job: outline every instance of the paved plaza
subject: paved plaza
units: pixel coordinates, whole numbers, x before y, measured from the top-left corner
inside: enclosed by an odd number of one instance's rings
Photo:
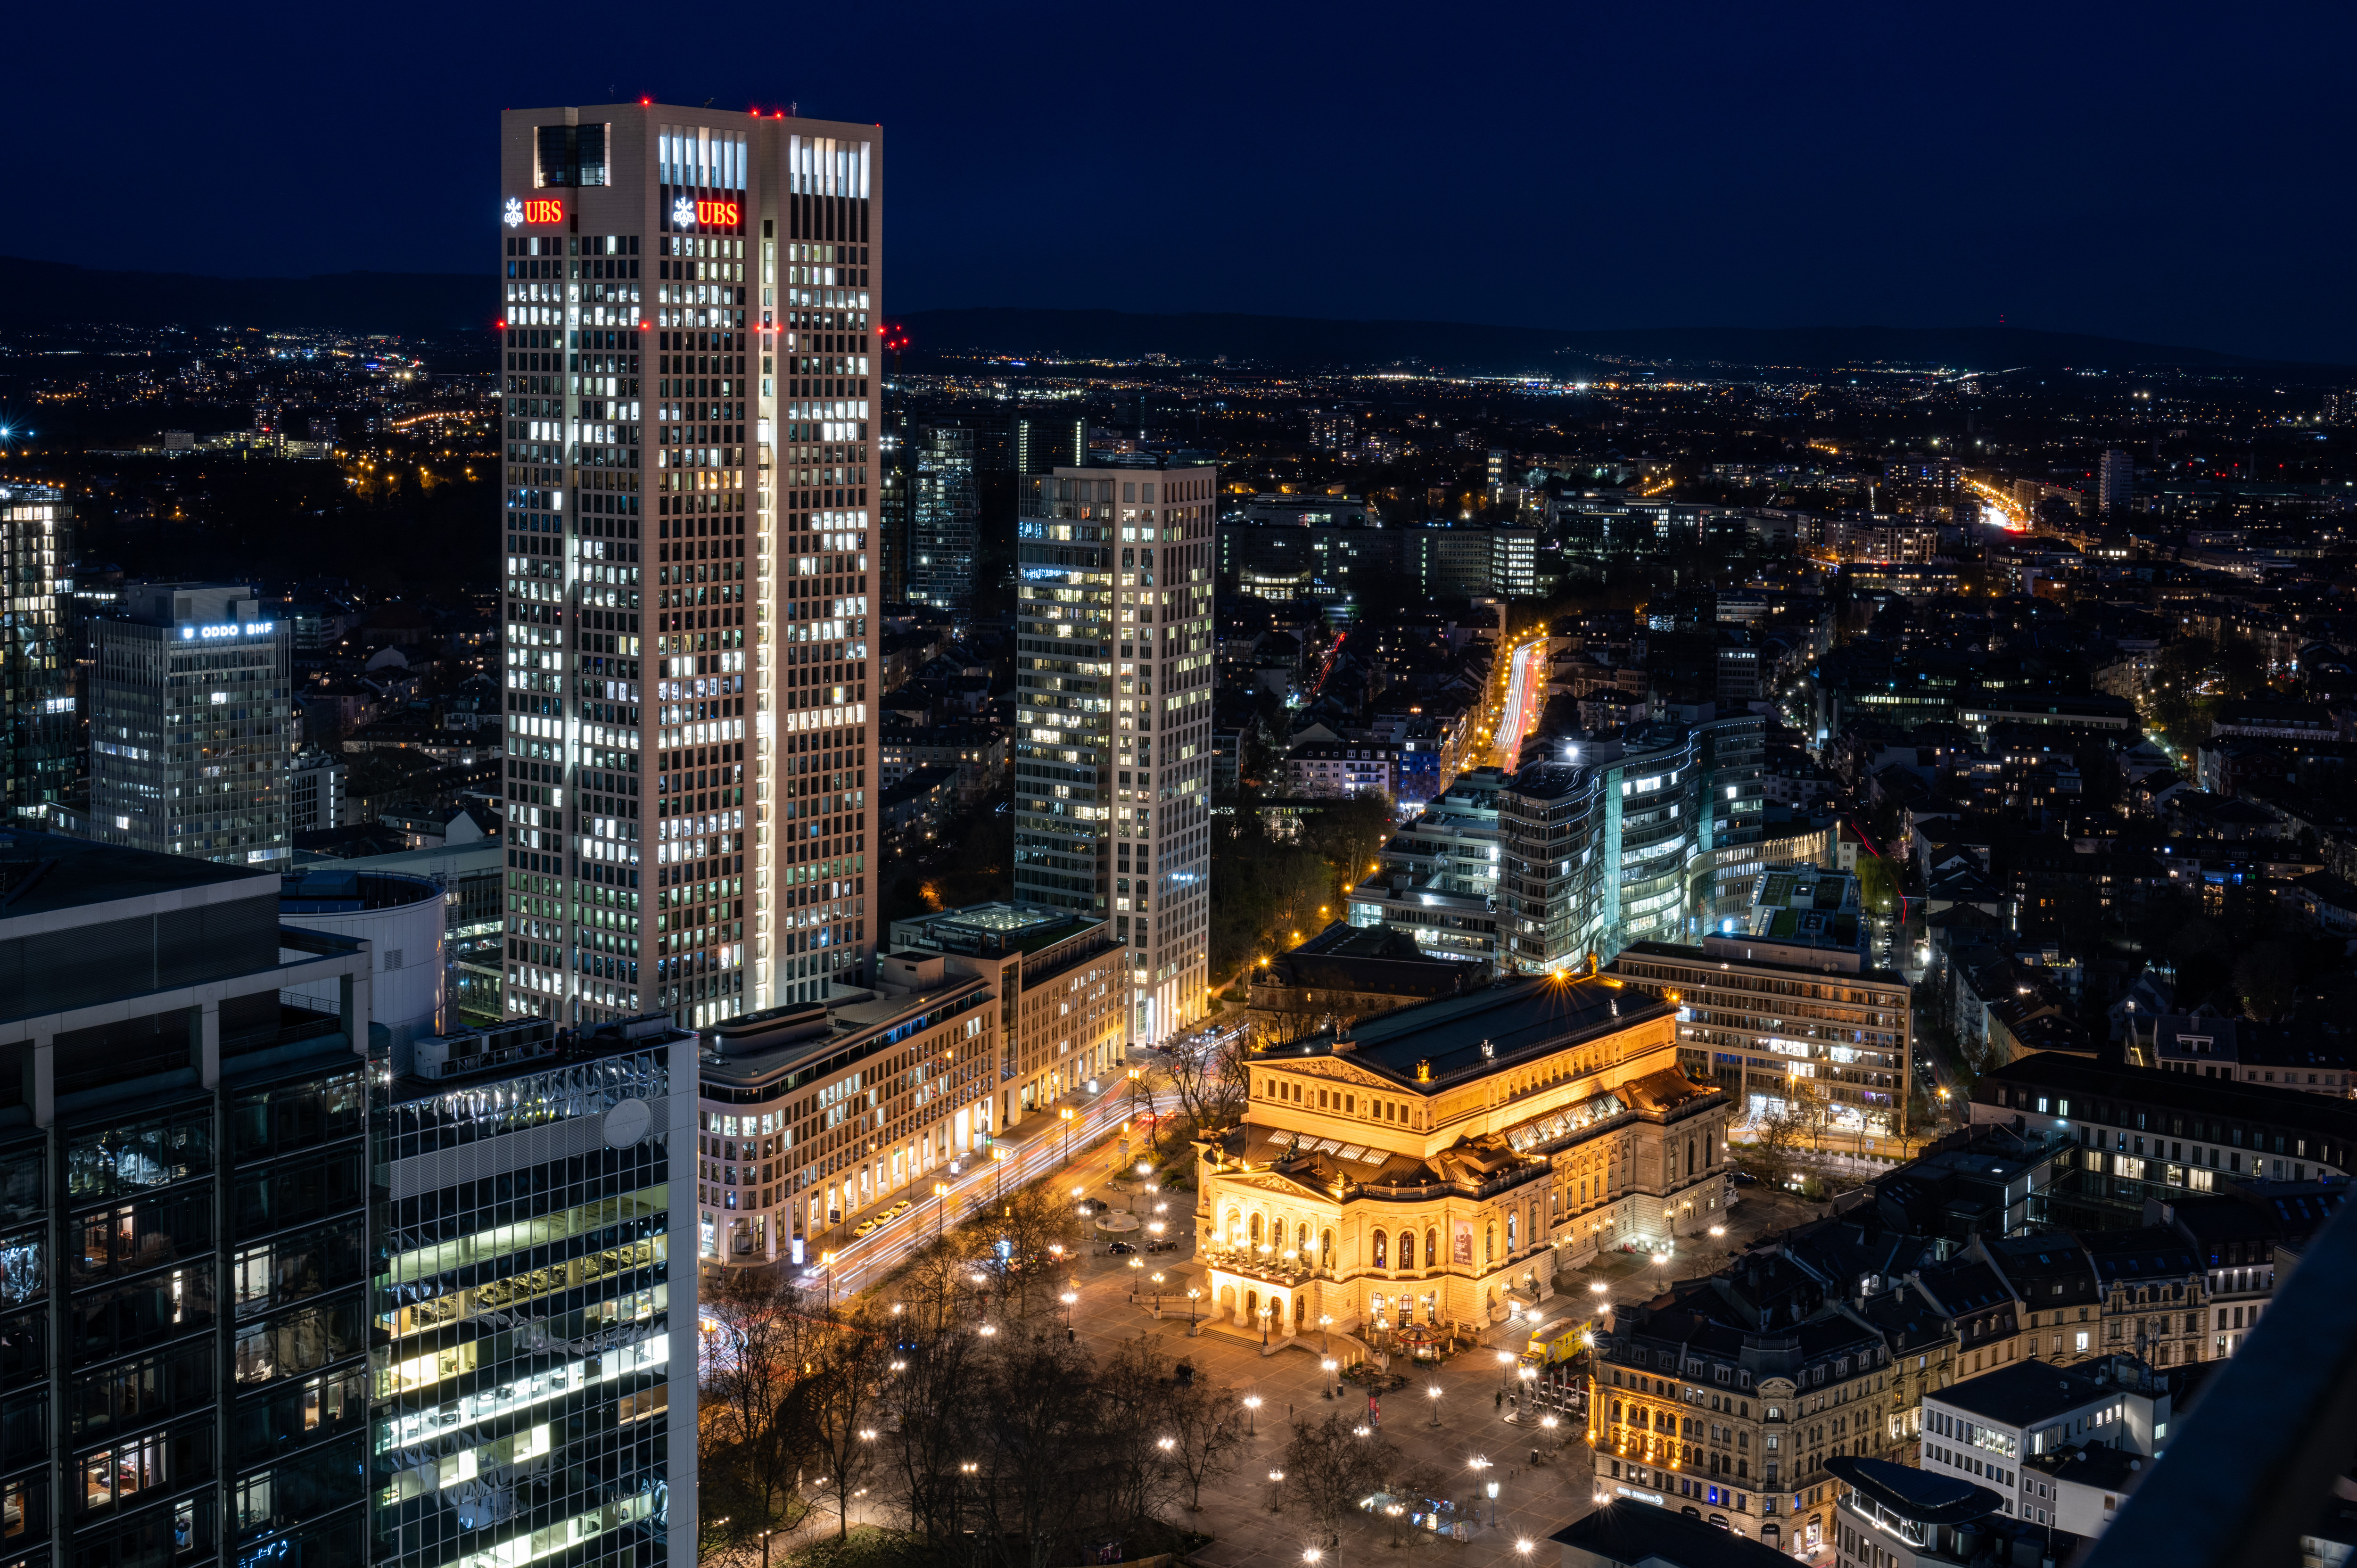
[[[1215,1538],[1193,1557],[1208,1568],[1301,1568],[1315,1533],[1308,1520],[1270,1508],[1270,1475],[1289,1439],[1289,1416],[1318,1419],[1338,1410],[1357,1420],[1370,1415],[1367,1391],[1345,1381],[1340,1402],[1329,1398],[1316,1331],[1264,1352],[1259,1336],[1233,1325],[1190,1326],[1186,1288],[1198,1275],[1192,1262],[1192,1194],[1146,1192],[1135,1179],[1106,1183],[1108,1155],[1100,1150],[1077,1164],[1066,1181],[1114,1208],[1151,1216],[1159,1200],[1175,1253],[1108,1255],[1099,1236],[1082,1269],[1071,1324],[1082,1343],[1099,1359],[1142,1333],[1157,1336],[1171,1357],[1192,1362],[1199,1379],[1260,1400],[1243,1456],[1232,1473],[1204,1488],[1201,1511],[1178,1520]],[[1480,1524],[1465,1541],[1398,1531],[1390,1520],[1362,1514],[1343,1526],[1340,1550],[1319,1559],[1329,1567],[1386,1557],[1451,1559],[1475,1568],[1541,1559],[1546,1536],[1591,1510],[1594,1487],[1590,1455],[1573,1420],[1556,1429],[1568,1440],[1551,1444],[1536,1424],[1507,1421],[1497,1349],[1519,1352],[1526,1342],[1510,1323],[1487,1331],[1489,1345],[1432,1368],[1394,1356],[1391,1370],[1410,1380],[1380,1401],[1380,1426],[1408,1463],[1451,1480],[1456,1519],[1470,1521],[1477,1498]],[[1665,1267],[1643,1254],[1611,1253],[1557,1277],[1553,1308],[1585,1312],[1595,1304],[1649,1300],[1664,1280],[1708,1274],[1751,1240],[1823,1212],[1818,1206],[1747,1187],[1721,1237],[1686,1237]],[[1156,1273],[1163,1274],[1160,1318],[1151,1302]],[[1500,1486],[1494,1505],[1482,1493],[1491,1479]],[[1534,1438],[1543,1456],[1532,1464]]]
[[[1345,1380],[1331,1400],[1316,1329],[1287,1344],[1278,1333],[1265,1350],[1259,1333],[1189,1316],[1187,1287],[1200,1277],[1194,1262],[1193,1194],[1151,1188],[1128,1163],[1125,1145],[1110,1140],[1042,1178],[1064,1192],[1083,1194],[1116,1217],[1113,1227],[1092,1226],[1068,1321],[1080,1342],[1100,1360],[1139,1335],[1155,1335],[1172,1359],[1190,1361],[1199,1380],[1260,1402],[1248,1419],[1253,1434],[1233,1470],[1203,1488],[1200,1511],[1172,1520],[1213,1539],[1191,1556],[1205,1568],[1305,1568],[1305,1550],[1318,1543],[1312,1524],[1286,1505],[1273,1509],[1269,1472],[1280,1463],[1295,1416],[1318,1421],[1330,1412],[1376,1423],[1403,1454],[1403,1469],[1447,1477],[1446,1495],[1470,1532],[1448,1538],[1361,1513],[1344,1521],[1339,1551],[1321,1551],[1318,1568],[1415,1559],[1480,1568],[1552,1561],[1544,1538],[1593,1509],[1593,1471],[1580,1421],[1564,1416],[1549,1434],[1534,1408],[1526,1423],[1512,1422],[1499,1351],[1518,1355],[1527,1343],[1527,1323],[1492,1326],[1480,1346],[1436,1367],[1393,1356],[1389,1371],[1408,1380],[1371,1408],[1367,1389]],[[1709,1274],[1751,1241],[1824,1212],[1822,1206],[1748,1186],[1735,1208],[1722,1216],[1725,1234],[1686,1236],[1662,1265],[1644,1253],[1608,1253],[1555,1277],[1555,1295],[1540,1308],[1542,1318],[1652,1298],[1665,1283]],[[1109,1245],[1146,1241],[1158,1220],[1173,1251],[1113,1254]],[[854,1523],[893,1521],[855,1502]],[[1351,1356],[1350,1342],[1335,1338],[1326,1348],[1340,1362]],[[813,1526],[832,1527],[823,1509]]]

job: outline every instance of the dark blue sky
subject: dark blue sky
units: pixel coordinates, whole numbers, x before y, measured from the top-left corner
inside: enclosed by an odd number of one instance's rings
[[[297,6],[37,5],[10,20],[13,169],[0,209],[0,252],[108,266],[245,274],[487,267],[496,234],[495,112],[650,93],[667,102],[781,105],[887,127],[890,309],[997,304],[1617,326],[2014,323],[2298,359],[2357,362],[2345,75],[2357,25],[2345,6],[1727,5],[317,5]]]

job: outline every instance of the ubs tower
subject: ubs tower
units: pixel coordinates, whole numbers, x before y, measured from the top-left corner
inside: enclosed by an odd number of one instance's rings
[[[500,129],[502,334],[507,1013],[588,1026],[659,1011],[691,1027],[866,981],[877,935],[868,875],[873,853],[878,394],[873,366],[882,271],[881,144],[877,127],[641,102],[507,112]]]

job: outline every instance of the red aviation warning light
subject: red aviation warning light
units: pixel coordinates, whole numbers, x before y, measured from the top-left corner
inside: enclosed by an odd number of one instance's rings
[[[531,225],[555,225],[565,222],[564,204],[561,199],[548,198],[526,199],[523,203],[524,222]]]

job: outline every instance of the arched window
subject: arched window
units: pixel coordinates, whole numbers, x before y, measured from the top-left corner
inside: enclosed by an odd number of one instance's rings
[[[1297,1225],[1297,1251],[1306,1255],[1309,1250],[1309,1231],[1306,1222]]]
[[[1224,1232],[1225,1239],[1232,1246],[1242,1240],[1242,1219],[1241,1212],[1232,1208],[1227,1213]]]
[[[1438,1266],[1440,1262],[1437,1229],[1427,1228],[1424,1235],[1424,1251],[1425,1267],[1431,1268]]]
[[[1380,1269],[1387,1267],[1386,1234],[1381,1230],[1377,1230],[1372,1233],[1372,1263],[1373,1267]]]
[[[1330,1229],[1321,1231],[1319,1245],[1319,1262],[1329,1269],[1333,1266],[1334,1235]]]
[[[1496,1227],[1494,1222],[1489,1222],[1484,1225],[1482,1262],[1486,1266],[1493,1260],[1495,1254]]]
[[[1529,1245],[1536,1246],[1544,1234],[1539,1203],[1534,1198],[1530,1205],[1530,1217]]]
[[[1399,1240],[1399,1266],[1404,1270],[1413,1270],[1415,1266],[1415,1236],[1412,1230],[1402,1230]]]
[[[1695,1169],[1695,1140],[1690,1136],[1687,1143],[1685,1174],[1689,1176],[1694,1176]]]
[[[1510,1211],[1506,1219],[1506,1244],[1509,1256],[1517,1250],[1517,1216]]]
[[[1262,1242],[1264,1228],[1262,1216],[1256,1213],[1251,1217],[1249,1229],[1250,1241],[1256,1246]]]

